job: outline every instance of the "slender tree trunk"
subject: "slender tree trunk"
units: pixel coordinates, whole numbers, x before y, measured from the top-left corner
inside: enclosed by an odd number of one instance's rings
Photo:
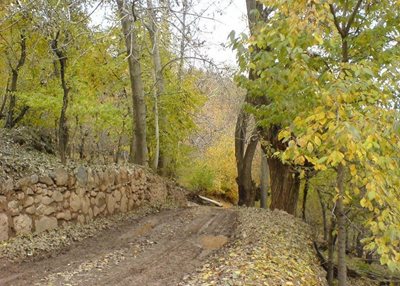
[[[7,113],[4,127],[10,129],[14,127],[25,115],[29,108],[28,106],[24,106],[17,117],[14,116],[16,105],[16,97],[17,85],[19,74],[20,69],[24,66],[26,59],[26,37],[24,33],[21,33],[21,37],[20,46],[21,50],[19,59],[15,68],[11,67],[11,83],[6,93],[6,98],[8,97],[9,101]]]
[[[8,96],[8,92],[10,83],[10,79],[8,79],[5,92],[2,102],[1,106],[0,107],[0,120],[4,118],[5,118],[5,113],[4,113],[7,102]]]
[[[328,279],[328,284],[329,286],[333,286],[334,274],[334,258],[335,240],[334,235],[333,233],[336,227],[336,223],[335,218],[333,214],[331,214],[330,226],[328,236],[328,271],[327,275]]]
[[[323,227],[323,235],[324,241],[327,241],[328,237],[327,216],[326,218],[326,207],[324,202],[323,201],[322,195],[320,190],[318,188],[317,192],[321,208],[322,215]]]
[[[158,106],[159,98],[164,94],[165,90],[164,77],[162,73],[162,68],[160,52],[159,45],[159,30],[156,21],[156,16],[153,5],[152,0],[147,0],[148,14],[149,23],[147,27],[150,37],[152,46],[152,50],[151,52],[153,61],[154,77],[154,100],[155,134],[156,144],[152,166],[155,171],[157,171],[159,163],[160,153],[160,146],[159,123],[159,111]]]
[[[306,220],[306,209],[307,199],[309,188],[309,171],[306,170],[305,173],[305,182],[303,192],[302,210],[302,218],[305,222]]]
[[[140,54],[137,34],[135,31],[134,24],[137,20],[136,16],[135,1],[128,9],[128,5],[125,0],[116,0],[121,21],[122,29],[124,35],[126,48],[127,48],[128,62],[132,94],[133,104],[133,129],[134,139],[132,139],[133,153],[135,154],[131,154],[131,160],[137,164],[147,166],[148,164],[148,156],[146,134],[146,108],[144,98],[144,90],[142,78],[142,70],[140,60]]]
[[[70,89],[67,84],[65,77],[66,71],[67,57],[63,51],[59,48],[58,43],[58,39],[61,32],[57,32],[56,38],[52,40],[51,45],[52,49],[55,54],[60,65],[60,79],[61,85],[63,92],[63,99],[58,129],[59,141],[58,139],[59,146],[59,150],[62,164],[66,164],[68,137],[69,136],[68,131],[67,112],[69,100],[69,93]]]
[[[260,178],[261,192],[260,207],[263,208],[267,208],[267,200],[269,185],[269,170],[268,161],[266,155],[262,149],[261,147],[261,171]]]
[[[187,30],[187,25],[186,20],[189,7],[188,4],[188,0],[182,0],[182,9],[181,30],[181,37],[179,55],[180,56],[179,61],[178,76],[178,80],[180,84],[182,83],[183,75],[184,61],[186,45],[186,40],[187,34],[186,36]]]
[[[363,256],[363,247],[361,241],[361,232],[358,232],[357,236],[356,234],[356,247],[355,245],[356,251],[356,255],[358,258],[362,258]]]
[[[338,286],[347,286],[347,278],[346,255],[346,234],[345,217],[343,201],[344,193],[344,167],[341,163],[337,168],[337,181],[336,186],[339,192],[338,195],[336,210],[336,214],[338,223]]]

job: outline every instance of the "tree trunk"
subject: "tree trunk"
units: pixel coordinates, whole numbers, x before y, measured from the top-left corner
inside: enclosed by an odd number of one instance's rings
[[[307,199],[309,188],[309,171],[306,170],[305,173],[305,182],[303,192],[302,210],[302,218],[305,222],[306,220],[306,207]]]
[[[261,167],[260,182],[261,188],[260,201],[260,207],[266,209],[267,207],[267,201],[269,185],[269,170],[268,161],[266,155],[262,149],[261,147]]]
[[[9,98],[9,103],[5,123],[4,127],[10,129],[14,127],[23,117],[26,113],[30,107],[24,106],[17,117],[14,117],[15,110],[16,106],[16,97],[17,85],[19,74],[20,69],[22,68],[25,63],[26,59],[26,37],[24,33],[21,33],[20,49],[21,47],[20,56],[18,62],[15,68],[11,68],[11,83],[6,92],[6,99]]]
[[[186,40],[187,34],[186,36],[187,29],[187,25],[186,20],[189,7],[188,4],[188,0],[183,0],[182,3],[182,10],[181,31],[181,37],[179,55],[179,61],[178,76],[178,80],[180,84],[182,83],[183,75],[183,69],[185,53],[186,44]]]
[[[336,213],[338,224],[338,282],[338,286],[346,286],[347,282],[347,278],[346,255],[346,234],[345,217],[343,201],[344,193],[344,167],[341,163],[337,168],[337,181],[336,186],[338,190],[338,196],[336,209]]]
[[[333,286],[334,272],[334,258],[335,240],[333,232],[335,230],[336,226],[335,218],[333,214],[331,214],[331,219],[328,237],[328,271],[327,276],[328,284],[329,286]]]
[[[62,164],[66,164],[67,151],[68,139],[68,131],[67,112],[69,100],[69,88],[67,85],[65,77],[66,69],[67,58],[65,54],[58,46],[58,39],[61,32],[57,32],[56,38],[51,41],[51,47],[56,56],[59,62],[60,66],[60,79],[61,85],[63,92],[63,99],[58,129],[58,136],[59,150]]]
[[[317,192],[321,208],[322,215],[323,227],[323,237],[326,242],[328,238],[328,229],[327,224],[326,211],[326,207],[324,202],[323,201],[322,195],[320,190],[317,190]]]
[[[253,133],[249,140],[249,142],[246,147],[246,138],[249,116],[249,115],[245,113],[244,109],[242,108],[238,116],[235,131],[235,153],[238,176],[237,179],[239,198],[238,205],[241,206],[245,205],[248,206],[254,206],[255,200],[255,190],[252,179],[252,164],[254,156],[258,142],[258,135],[256,130],[253,130]]]
[[[361,258],[363,257],[363,252],[364,254],[363,247],[363,246],[361,242],[361,232],[358,232],[357,236],[356,237],[356,257]]]
[[[270,169],[271,187],[271,203],[270,208],[283,210],[290,214],[295,215],[296,211],[299,192],[300,183],[300,179],[298,173],[294,173],[291,166],[284,164],[277,158],[269,158],[268,161]]]
[[[154,86],[153,90],[154,102],[155,137],[156,143],[153,160],[152,167],[156,172],[159,166],[160,150],[159,120],[159,113],[158,104],[160,96],[164,94],[165,90],[164,77],[162,73],[162,68],[160,52],[159,45],[159,30],[156,21],[156,17],[153,5],[152,0],[147,0],[148,15],[149,23],[147,27],[150,36],[152,47],[152,53],[153,64]]]
[[[147,166],[148,164],[148,157],[146,133],[146,108],[144,98],[144,89],[142,79],[142,72],[140,60],[140,54],[137,34],[135,31],[134,24],[137,20],[135,15],[136,11],[134,2],[129,10],[126,0],[116,0],[121,21],[122,29],[124,35],[126,48],[127,49],[129,73],[132,93],[133,111],[133,131],[134,137],[132,140],[133,154],[131,154],[131,160],[137,164]]]
[[[6,87],[5,92],[0,109],[0,120],[4,118],[5,118],[5,113],[4,113],[7,102],[8,96],[8,92],[10,84],[10,78],[8,78]]]

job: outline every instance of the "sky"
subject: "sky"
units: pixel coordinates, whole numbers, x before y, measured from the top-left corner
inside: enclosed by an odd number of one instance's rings
[[[201,49],[200,52],[213,60],[218,65],[225,65],[234,67],[236,64],[235,53],[228,45],[229,41],[228,36],[233,29],[238,34],[247,31],[246,9],[245,0],[195,0],[198,4],[194,6],[195,13],[202,10],[207,9],[207,11],[201,19],[199,23],[200,29],[199,39],[204,41],[204,45]],[[112,17],[112,11],[106,7],[99,7],[92,13],[92,22],[96,25],[105,25],[107,17]]]
[[[235,65],[236,63],[235,54],[230,47],[223,48],[229,43],[228,36],[232,30],[235,30],[236,34],[247,32],[247,24],[245,0],[228,0],[212,1],[209,2],[213,2],[217,5],[212,5],[209,14],[216,19],[213,21],[204,19],[202,22],[205,32],[200,36],[206,40],[204,50],[213,60],[219,64]],[[207,0],[199,0],[204,1],[205,5],[208,5]]]

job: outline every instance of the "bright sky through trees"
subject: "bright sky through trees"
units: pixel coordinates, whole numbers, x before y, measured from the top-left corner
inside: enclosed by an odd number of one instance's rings
[[[199,38],[205,43],[201,49],[201,53],[213,60],[218,65],[223,65],[236,66],[236,58],[235,53],[229,46],[228,34],[233,30],[238,34],[247,31],[247,25],[245,1],[235,0],[221,0],[217,1],[209,0],[197,0],[194,9],[197,13],[206,10],[200,21],[200,29]],[[107,20],[112,17],[113,10],[105,7],[106,6],[99,6],[98,8],[93,7],[92,21],[94,25],[107,25]]]

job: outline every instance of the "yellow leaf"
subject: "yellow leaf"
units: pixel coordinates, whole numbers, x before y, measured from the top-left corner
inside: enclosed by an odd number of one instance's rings
[[[316,146],[320,146],[321,145],[321,141],[319,137],[317,136],[315,136],[314,140],[314,144],[315,142]]]
[[[307,145],[307,148],[308,152],[312,153],[313,149],[314,149],[312,143],[309,142]]]

